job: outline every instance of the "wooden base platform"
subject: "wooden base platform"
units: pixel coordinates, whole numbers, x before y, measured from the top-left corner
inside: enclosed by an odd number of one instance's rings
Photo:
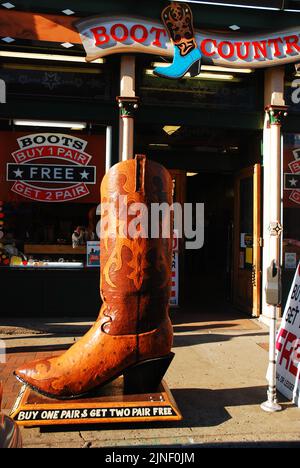
[[[157,393],[147,394],[124,395],[123,390],[123,377],[102,388],[97,396],[92,398],[88,398],[73,400],[57,400],[45,397],[33,391],[27,387],[23,386],[17,399],[10,417],[20,425],[29,427],[51,425],[91,424],[106,423],[129,423],[159,421],[177,421],[183,418],[165,381],[162,381]]]

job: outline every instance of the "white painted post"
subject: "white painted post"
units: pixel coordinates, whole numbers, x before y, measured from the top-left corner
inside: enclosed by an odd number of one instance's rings
[[[120,88],[120,95],[117,99],[119,103],[120,111],[120,123],[119,127],[120,141],[120,155],[119,157],[120,161],[125,161],[134,157],[134,113],[138,106],[138,99],[135,94],[135,57],[124,55],[121,59]]]
[[[111,126],[107,126],[106,129],[106,174],[112,166],[112,128]]]

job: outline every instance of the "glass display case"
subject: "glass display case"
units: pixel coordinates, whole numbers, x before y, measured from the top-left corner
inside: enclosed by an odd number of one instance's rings
[[[3,218],[3,235],[0,241],[0,266],[22,269],[38,268],[55,269],[80,269],[93,266],[100,266],[95,255],[99,256],[101,249],[97,248],[96,221],[96,206],[88,204],[74,204],[66,206],[40,205],[32,203],[3,203],[2,208]]]

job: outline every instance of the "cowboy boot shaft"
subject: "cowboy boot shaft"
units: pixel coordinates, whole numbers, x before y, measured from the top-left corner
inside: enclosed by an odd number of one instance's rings
[[[193,15],[189,5],[176,2],[173,2],[163,10],[162,15],[162,19],[164,23],[175,46],[179,48],[181,56],[185,56],[197,47],[195,39],[194,29],[193,24]]]
[[[102,314],[109,319],[104,326],[105,332],[114,335],[124,335],[147,332],[157,328],[167,315],[170,293],[172,250],[172,218],[170,209],[172,202],[172,181],[168,171],[158,164],[148,161],[143,158],[139,158],[119,164],[110,170],[103,180],[101,188],[101,198],[104,209],[102,213],[101,242],[101,294],[103,302]],[[153,204],[164,204],[166,225],[162,226],[157,217],[151,216]],[[157,238],[151,238],[151,232],[155,228]]]
[[[146,162],[144,157],[140,157],[135,160],[120,163],[113,167],[104,178],[102,185],[102,207],[106,204],[107,215],[102,210],[101,231],[101,293],[103,301],[99,317],[91,329],[79,340],[60,356],[45,358],[29,363],[17,369],[15,373],[18,378],[35,390],[47,396],[61,398],[81,396],[121,375],[126,375],[134,365],[140,364],[139,368],[144,372],[143,363],[148,360],[159,359],[163,363],[168,361],[173,339],[173,331],[168,312],[168,306],[170,291],[173,223],[169,223],[169,235],[164,238],[160,233],[156,239],[140,236],[140,230],[145,228],[142,222],[136,224],[141,228],[123,235],[132,222],[136,223],[133,207],[143,211],[143,207],[149,208],[152,203],[165,203],[168,208],[172,202],[172,181],[168,171],[158,164],[151,162]],[[119,214],[119,208],[129,214],[129,218]],[[159,385],[159,376],[155,384]]]

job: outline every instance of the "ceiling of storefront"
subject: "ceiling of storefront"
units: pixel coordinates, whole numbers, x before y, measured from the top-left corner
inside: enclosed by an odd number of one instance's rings
[[[153,159],[162,162],[166,167],[189,170],[199,170],[211,172],[217,166],[220,172],[233,172],[249,162],[254,155],[259,158],[260,150],[261,132],[245,130],[209,128],[200,126],[194,127],[186,125],[178,126],[176,131],[169,136],[164,129],[165,125],[151,124],[146,124],[136,123],[136,152],[140,152],[147,155]]]
[[[252,30],[282,28],[299,24],[299,18],[297,14],[285,10],[300,10],[300,0],[250,0],[246,1],[240,0],[235,1],[215,0],[205,0],[201,1],[193,0],[193,9],[196,26],[200,28],[227,28],[233,24],[237,24],[241,27],[242,31]],[[64,15],[63,11],[67,9],[72,11],[74,17],[82,17],[109,14],[126,14],[140,16],[145,16],[151,18],[159,18],[162,10],[169,2],[166,0],[144,0],[140,3],[135,0],[115,0],[111,2],[96,0],[87,0],[84,2],[80,0],[70,0],[66,5],[59,0],[53,0],[46,2],[41,2],[38,0],[12,0],[9,3],[13,4],[15,11],[28,11],[42,13],[47,13]],[[240,7],[236,8],[230,6],[237,6],[240,4],[244,6],[249,5],[255,8],[249,9]],[[268,10],[264,11],[258,8],[261,7],[274,8],[278,10]],[[6,10],[1,2],[0,9]]]
[[[276,9],[283,10],[294,9],[300,11],[300,0],[228,0],[230,1],[224,0],[178,0],[183,1],[190,3],[207,4],[216,4],[228,6],[233,6],[247,8],[253,8],[251,7],[257,8]]]

